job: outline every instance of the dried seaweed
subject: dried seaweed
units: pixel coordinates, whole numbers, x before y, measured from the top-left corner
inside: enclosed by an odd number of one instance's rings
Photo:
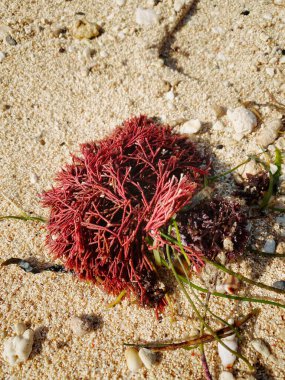
[[[17,265],[23,270],[28,273],[38,274],[44,271],[61,272],[69,272],[61,265],[54,265],[42,267],[43,266],[40,267],[36,265],[34,265],[29,261],[23,259],[17,258],[9,258],[9,259],[1,263],[1,266],[7,266],[12,264],[16,264]]]

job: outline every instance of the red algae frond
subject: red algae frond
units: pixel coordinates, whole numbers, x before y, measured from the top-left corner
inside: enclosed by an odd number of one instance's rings
[[[82,279],[94,282],[113,294],[118,294],[124,289],[135,293],[142,306],[154,306],[160,311],[165,304],[165,290],[158,278],[152,262],[152,254],[146,242],[147,235],[155,236],[171,217],[190,201],[194,194],[201,188],[204,175],[208,173],[209,165],[196,148],[185,136],[173,133],[170,127],[158,124],[145,116],[139,116],[126,121],[109,136],[102,140],[81,145],[81,156],[72,156],[72,164],[68,165],[57,175],[56,186],[42,195],[43,206],[51,208],[48,229],[47,244],[54,256],[63,260],[65,267],[73,271]]]

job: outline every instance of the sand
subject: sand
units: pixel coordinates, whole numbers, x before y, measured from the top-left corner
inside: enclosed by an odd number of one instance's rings
[[[282,115],[269,105],[271,93],[284,104],[285,93],[284,74],[285,9],[284,1],[245,1],[199,0],[176,15],[172,1],[158,1],[153,8],[159,16],[159,23],[149,27],[141,27],[135,23],[135,11],[138,6],[151,7],[150,2],[127,0],[122,7],[114,1],[28,1],[2,0],[0,10],[1,29],[0,50],[6,54],[0,65],[0,158],[1,162],[0,185],[0,214],[18,214],[17,205],[27,212],[48,217],[47,210],[43,210],[38,200],[38,193],[52,186],[55,174],[64,163],[70,161],[70,152],[77,152],[80,143],[102,137],[131,115],[147,114],[175,124],[181,119],[199,119],[205,124],[196,139],[210,145],[215,156],[217,171],[232,167],[259,150],[255,142],[260,127],[240,141],[233,140],[231,128],[225,116],[221,130],[214,130],[215,117],[213,103],[232,109],[245,101],[253,101],[260,105],[258,109],[265,121]],[[93,286],[79,281],[70,275],[45,272],[35,275],[26,273],[16,266],[0,268],[0,354],[4,339],[12,334],[12,325],[18,321],[26,322],[37,332],[31,359],[13,368],[0,357],[0,379],[203,379],[199,352],[176,351],[163,354],[159,363],[150,370],[143,369],[132,375],[126,366],[122,343],[141,340],[180,339],[189,336],[198,323],[179,290],[174,287],[173,299],[176,305],[176,323],[171,323],[168,309],[161,322],[157,321],[153,310],[142,309],[126,300],[111,310],[105,306],[114,299]],[[241,350],[257,368],[256,379],[284,379],[285,371],[281,362],[273,363],[260,357],[249,344],[254,337],[264,339],[277,359],[282,359],[284,312],[274,307],[264,305],[258,318],[244,329]],[[52,261],[44,244],[45,236],[44,227],[36,222],[0,221],[0,257],[4,260],[12,257],[33,258],[42,263]],[[279,259],[268,260],[248,258],[233,266],[247,275],[269,284],[284,278],[284,266]],[[77,40],[70,34],[70,25],[81,16],[102,26],[102,34],[92,40]],[[97,329],[83,337],[77,337],[70,331],[68,320],[72,315],[95,315],[100,321]],[[212,298],[211,308],[225,318],[253,310],[254,304],[241,304]],[[284,232],[272,217],[258,223],[260,227],[254,233],[261,242],[272,235],[277,242],[284,241]],[[217,379],[222,369],[215,344],[209,344],[206,351],[213,377]],[[235,363],[234,372],[237,379],[250,379],[246,366],[240,360]],[[3,25],[10,28],[9,33],[18,44],[10,45],[3,36]],[[269,297],[269,292],[245,286],[242,290]],[[173,101],[167,99],[166,93],[172,89],[174,94]],[[223,191],[229,191],[230,187],[226,183]]]

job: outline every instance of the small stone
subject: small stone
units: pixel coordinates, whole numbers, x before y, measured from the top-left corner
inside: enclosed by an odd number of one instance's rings
[[[175,12],[178,12],[176,13],[180,12],[180,10],[184,7],[185,3],[185,0],[175,0],[174,3],[174,8]]]
[[[69,319],[69,325],[73,333],[78,336],[82,336],[89,332],[89,325],[86,321],[79,317],[75,316]]]
[[[223,242],[223,246],[226,251],[231,252],[234,250],[234,246],[232,241],[231,239],[227,237],[228,238],[225,238]]]
[[[234,363],[236,359],[236,355],[233,354],[229,351],[223,346],[219,343],[218,344],[218,352],[224,369],[228,369],[228,370],[232,368]],[[233,334],[228,337],[222,339],[222,340],[225,344],[226,345],[233,350],[236,351],[238,347],[236,335],[234,334]]]
[[[264,248],[263,246],[263,251],[267,253],[273,253],[275,252],[276,244],[275,240],[271,239],[268,239],[265,243]]]
[[[224,128],[224,124],[220,121],[219,120],[217,121],[213,124],[212,129],[215,131],[222,131]]]
[[[285,281],[283,280],[279,280],[281,281],[277,281],[273,283],[273,287],[277,288],[278,289],[285,290]]]
[[[151,26],[158,23],[158,17],[156,13],[153,9],[147,9],[139,7],[136,10],[135,15],[136,23],[143,26]]]
[[[17,336],[23,335],[23,334],[27,329],[26,325],[23,323],[16,323],[13,327],[13,329]]]
[[[141,360],[143,364],[147,369],[151,369],[152,365],[156,362],[157,358],[156,353],[146,348],[140,348],[139,353],[138,353]]]
[[[140,357],[139,356],[138,352],[135,348],[131,347],[128,347],[125,351],[125,356],[127,364],[128,367],[130,371],[135,372],[139,370],[142,366],[143,365]]]
[[[17,44],[17,43],[15,39],[9,34],[7,35],[6,35],[5,39],[6,43],[12,46],[18,45]]]
[[[202,125],[200,120],[198,119],[190,119],[180,127],[180,133],[193,134],[194,134],[200,131]]]
[[[235,138],[238,140],[242,138],[252,132],[253,128],[257,125],[257,120],[255,115],[249,110],[242,106],[237,108],[233,110],[228,110],[227,112],[227,116],[233,127],[236,134]]]
[[[79,39],[91,39],[96,37],[99,36],[100,32],[100,28],[98,24],[89,22],[88,21],[84,19],[79,19],[81,20],[76,20],[73,24],[71,28],[71,33],[74,38]]]
[[[268,76],[273,77],[275,73],[275,72],[274,68],[269,67],[268,66],[265,70]]]
[[[1,64],[4,59],[5,59],[6,55],[4,52],[0,51],[0,62]]]
[[[269,350],[266,344],[260,339],[255,339],[251,341],[251,344],[255,350],[259,353],[266,359],[271,355]]]
[[[235,378],[232,373],[227,371],[223,371],[220,375],[219,378],[219,380],[235,380]]]
[[[270,13],[266,13],[263,15],[263,19],[268,20],[266,21],[271,21],[273,17],[274,16]]]
[[[285,242],[282,242],[278,243],[276,250],[276,253],[280,254],[284,254],[285,252]]]
[[[285,64],[285,55],[283,56],[279,59],[279,63],[281,64]]]
[[[37,174],[33,173],[31,173],[30,176],[30,180],[31,184],[36,184],[38,182],[39,178]]]

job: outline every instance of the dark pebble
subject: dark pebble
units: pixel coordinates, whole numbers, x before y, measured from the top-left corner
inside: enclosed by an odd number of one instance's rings
[[[245,10],[241,12],[241,15],[245,15],[246,16],[250,14],[250,11],[246,10]]]
[[[12,36],[8,34],[6,37],[6,41],[9,45],[13,46],[17,45],[17,43],[15,39],[11,37]]]
[[[221,145],[217,145],[216,148],[217,149],[223,149],[224,147],[224,145],[220,144]]]
[[[285,281],[281,280],[282,281],[277,281],[273,283],[273,287],[277,288],[278,289],[285,290]]]

